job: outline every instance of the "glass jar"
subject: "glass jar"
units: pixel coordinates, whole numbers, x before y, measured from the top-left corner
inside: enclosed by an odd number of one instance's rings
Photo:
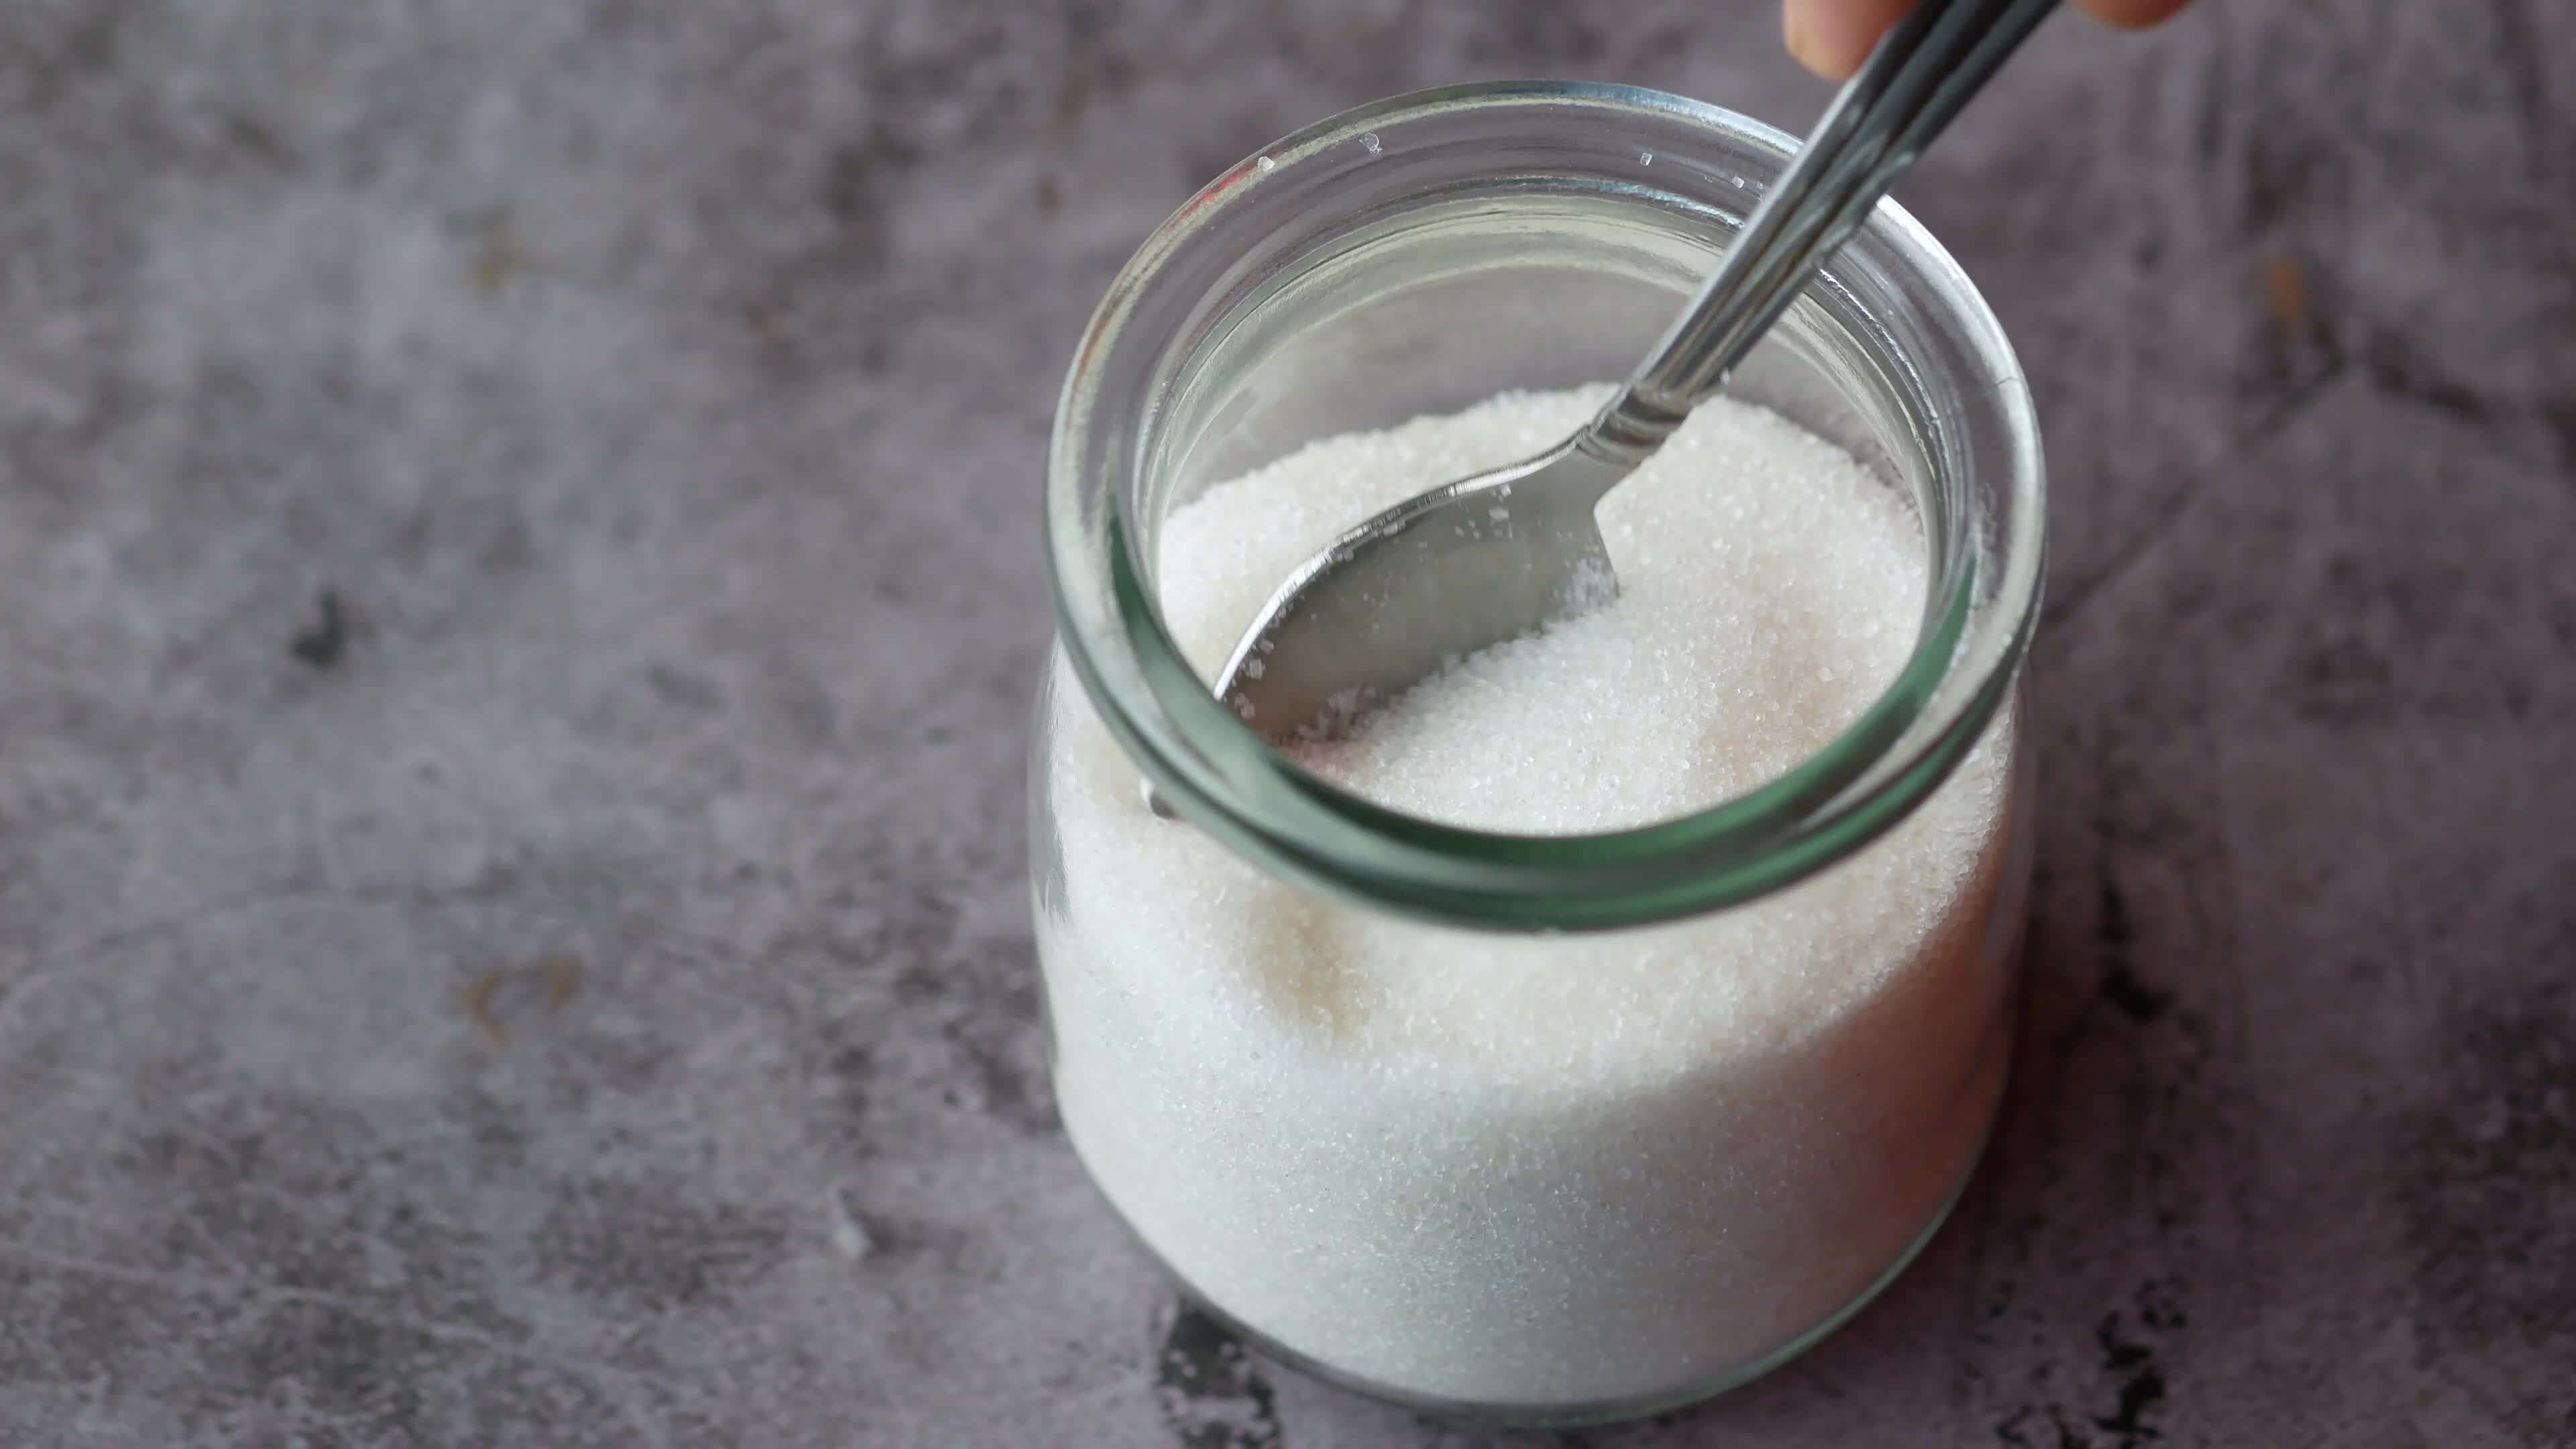
[[[1589,1422],[1654,1412],[1739,1385],[1812,1345],[1886,1284],[1940,1224],[1981,1151],[2007,1068],[2028,851],[2017,685],[2042,582],[2042,470],[2031,400],[2000,328],[1960,270],[1901,209],[1883,204],[1728,387],[1848,450],[1920,520],[1929,580],[1915,648],[1884,693],[1827,746],[1760,788],[1691,816],[1599,835],[1522,838],[1399,815],[1331,786],[1262,742],[1216,702],[1164,623],[1155,589],[1162,520],[1201,491],[1319,438],[1455,410],[1500,391],[1615,381],[1644,354],[1794,149],[1772,128],[1674,96],[1595,84],[1514,83],[1429,91],[1365,107],[1290,137],[1218,178],[1155,232],[1113,284],[1083,340],[1059,405],[1045,506],[1060,637],[1041,699],[1032,777],[1036,914],[1057,1094],[1070,1140],[1113,1205],[1195,1297],[1257,1345],[1326,1378],[1436,1413],[1524,1422]],[[1797,967],[1798,989],[1773,989],[1758,947],[1783,921],[1865,922],[1886,950]],[[1349,1017],[1374,1011],[1437,1014],[1437,1046],[1359,1047]],[[1514,1060],[1532,1038],[1492,1002],[1553,1002],[1562,1060]],[[1945,871],[1937,911],[1881,910],[1890,871]],[[1681,1023],[1725,1019],[1697,1041],[1632,1009],[1663,992]],[[1365,938],[1379,979],[1341,979],[1334,952]],[[1413,999],[1392,959],[1441,976],[1446,997]],[[1140,797],[1147,780],[1185,819],[1155,820]]]

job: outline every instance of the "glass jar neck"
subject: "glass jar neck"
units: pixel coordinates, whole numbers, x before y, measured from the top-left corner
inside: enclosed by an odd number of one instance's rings
[[[1789,137],[1729,113],[1661,93],[1598,85],[1529,83],[1450,88],[1384,101],[1296,134],[1219,177],[1153,234],[1114,282],[1081,343],[1058,410],[1047,491],[1048,550],[1064,654],[1105,724],[1151,782],[1189,821],[1256,863],[1325,891],[1399,913],[1484,929],[1604,929],[1698,915],[1778,890],[1853,852],[1901,820],[1951,773],[2007,701],[2036,616],[2042,569],[2042,468],[2029,395],[2001,329],[1954,263],[1894,204],[1882,204],[1738,377],[1735,389],[1843,443],[1917,501],[1932,581],[1914,653],[1882,696],[1827,746],[1768,785],[1699,813],[1636,829],[1538,838],[1464,829],[1397,813],[1327,784],[1259,740],[1214,699],[1164,627],[1153,586],[1160,521],[1189,491],[1306,441],[1271,378],[1294,373],[1308,390],[1334,386],[1325,340],[1350,317],[1401,318],[1412,307],[1463,369],[1498,368],[1488,392],[1535,382],[1512,371],[1551,341],[1524,331],[1518,347],[1472,334],[1512,323],[1454,303],[1460,288],[1565,288],[1604,362],[1631,311],[1650,334],[1703,274],[1791,152]],[[1398,389],[1350,405],[1393,411],[1381,425],[1427,410]],[[1587,366],[1580,337],[1558,348],[1560,365]]]

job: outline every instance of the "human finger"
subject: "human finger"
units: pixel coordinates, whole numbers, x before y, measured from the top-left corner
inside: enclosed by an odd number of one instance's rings
[[[1841,79],[1856,70],[1885,31],[1913,7],[1914,0],[1784,0],[1783,19],[1784,38],[1791,54],[1811,71],[1830,79]]]
[[[1783,17],[1784,35],[1791,54],[1810,69],[1828,79],[1842,79],[1856,70],[1888,27],[1912,9],[1917,0],[1784,0]],[[2079,7],[2100,21],[2121,28],[2143,28],[2165,21],[2186,7],[2190,0],[2075,0]]]

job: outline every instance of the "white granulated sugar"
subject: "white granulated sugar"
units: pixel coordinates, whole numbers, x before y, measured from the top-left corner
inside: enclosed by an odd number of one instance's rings
[[[2008,922],[1996,930],[2013,742],[2000,728],[1922,810],[1851,860],[1753,906],[1649,930],[1570,937],[1501,936],[1399,922],[1323,901],[1256,871],[1191,827],[1155,819],[1140,802],[1136,775],[1059,670],[1047,788],[1062,847],[1059,902],[1042,926],[1063,1118],[1108,1198],[1201,1294],[1260,1334],[1349,1376],[1412,1395],[1495,1404],[1572,1404],[1668,1393],[1736,1372],[1819,1324],[1873,1282],[1936,1215],[1975,1158],[2002,1078]],[[1309,766],[1391,806],[1458,823],[1530,833],[1590,832],[1673,817],[1742,794],[1816,751],[1871,703],[1905,661],[1923,606],[1926,562],[1912,508],[1837,449],[1762,409],[1721,401],[1706,405],[1600,512],[1622,593],[1606,608],[1461,662],[1369,718],[1354,740],[1312,752]],[[1530,454],[1575,427],[1606,395],[1595,391],[1498,397],[1463,413],[1320,442],[1192,501],[1165,526],[1159,583],[1167,619],[1195,663],[1211,673],[1278,581],[1343,528],[1431,484]]]

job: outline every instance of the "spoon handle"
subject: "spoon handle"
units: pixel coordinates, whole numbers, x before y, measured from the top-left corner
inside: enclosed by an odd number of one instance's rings
[[[2057,4],[2057,0],[1924,0],[1883,38],[1861,70],[1845,85],[1803,146],[1754,211],[1714,273],[1617,398],[1597,417],[1580,446],[1628,467],[1652,453],[1697,403],[1711,395],[1810,281],[1815,267],[1854,232],[1889,188]]]

